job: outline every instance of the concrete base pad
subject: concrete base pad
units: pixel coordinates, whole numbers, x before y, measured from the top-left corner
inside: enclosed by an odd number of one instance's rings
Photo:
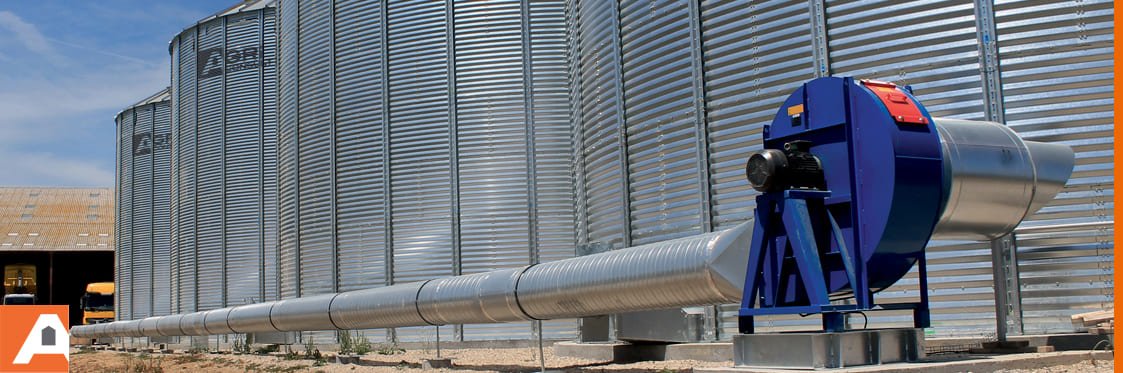
[[[425,369],[443,369],[452,368],[452,364],[451,359],[444,358],[446,359],[427,359],[422,361],[422,367]]]
[[[555,354],[559,356],[618,363],[626,363],[642,361],[686,360],[707,361],[731,361],[733,357],[732,343],[696,343],[674,344],[634,344],[623,342],[600,342],[596,343],[558,342],[553,347]]]
[[[655,361],[664,360],[665,352],[665,345],[638,345],[622,342],[600,342],[592,343],[560,342],[553,346],[555,354],[560,356],[618,363],[626,363],[640,361]]]
[[[771,367],[794,369],[814,369],[883,364],[918,360],[924,357],[923,330],[914,328],[900,328],[898,329],[882,329],[854,330],[839,332],[807,332],[739,334],[733,336],[734,366]]]
[[[1056,351],[1065,351],[1090,350],[1097,346],[1101,349],[1110,342],[1111,335],[1099,335],[1084,333],[1069,333],[1066,334],[1011,336],[1007,339],[1011,342],[1028,342],[1028,347],[1034,348],[1050,346]],[[939,352],[947,350],[966,352],[971,348],[982,348],[985,342],[977,338],[927,338],[925,343],[930,352]],[[1048,352],[1039,350],[1025,352]]]
[[[949,357],[933,358],[911,363],[897,363],[873,366],[864,366],[851,368],[831,369],[831,372],[845,373],[854,372],[905,373],[927,373],[960,372],[970,371],[975,372],[987,372],[999,370],[1030,369],[1039,369],[1062,365],[1069,365],[1092,359],[1099,360],[1110,360],[1114,357],[1111,352],[1099,351],[1092,353],[1085,351],[1067,351],[1061,352],[982,356],[972,355]],[[730,368],[695,368],[693,372],[720,373],[790,373],[796,370],[728,367]]]
[[[335,355],[335,362],[339,364],[361,364],[361,356],[355,355]]]
[[[697,343],[675,344],[667,345],[664,360],[689,360],[713,362],[731,361],[733,358],[733,344],[729,342],[718,342],[716,343]]]

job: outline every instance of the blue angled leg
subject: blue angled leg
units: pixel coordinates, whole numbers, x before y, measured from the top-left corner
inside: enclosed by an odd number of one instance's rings
[[[759,207],[754,213],[754,229],[746,273],[746,277],[741,307],[743,310],[752,308],[759,297],[761,284],[756,280],[761,279],[760,273],[765,259],[767,236],[769,231],[764,228],[768,226],[769,214],[761,214]],[[753,334],[753,317],[745,315],[743,311],[739,318],[738,323],[739,332],[745,334]],[[767,201],[765,205],[771,205]]]
[[[793,255],[801,273],[799,278],[802,278],[812,305],[830,305],[826,281],[820,261],[820,254],[815,239],[815,234],[812,227],[806,200],[790,198],[785,200],[783,219],[793,251]]]

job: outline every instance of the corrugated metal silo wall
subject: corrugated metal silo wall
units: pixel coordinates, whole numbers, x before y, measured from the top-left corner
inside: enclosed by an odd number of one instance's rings
[[[307,296],[527,265],[537,260],[554,260],[574,255],[574,240],[565,43],[564,4],[560,1],[402,1],[386,2],[289,0],[280,2],[279,131],[281,286],[283,297]],[[443,327],[446,339],[525,339],[532,333],[527,323]],[[434,339],[433,328],[401,328],[394,331],[366,331],[368,337],[416,340]],[[571,336],[575,330],[573,321],[550,321],[545,326],[548,338]],[[334,339],[333,333],[304,333],[318,341]]]
[[[171,42],[173,119],[172,218],[174,228],[172,269],[174,305],[176,312],[189,312],[277,299],[276,228],[276,20],[274,8],[255,6],[248,10],[217,16],[182,32]]]
[[[571,89],[579,241],[620,247],[669,239],[726,227],[751,217],[754,193],[743,176],[743,162],[760,146],[760,133],[783,99],[800,84],[817,76],[833,75],[885,80],[911,85],[934,116],[982,120],[1003,120],[1029,140],[1065,143],[1077,149],[1078,166],[1063,194],[1024,224],[1018,240],[1026,332],[1071,331],[1066,315],[1112,302],[1111,194],[1112,14],[1111,1],[909,1],[588,1],[572,0],[567,4],[571,75],[576,86]],[[989,244],[935,241],[928,250],[934,330],[938,336],[994,334],[994,297]],[[919,297],[915,272],[878,296],[883,301],[905,301]],[[818,320],[779,317],[760,321],[763,329],[782,330],[818,327]],[[736,330],[735,306],[723,306],[721,325],[727,337]],[[882,314],[871,321],[877,325],[907,325],[912,320],[901,314]],[[1086,223],[1041,234],[1023,227],[1065,224]]]
[[[171,124],[170,104],[164,91],[158,100],[151,100],[126,109],[117,115],[118,145],[117,150],[119,159],[116,196],[117,216],[116,242],[118,318],[130,319],[169,314],[171,310],[169,278],[165,275],[169,270],[169,239],[170,157],[169,140]]]

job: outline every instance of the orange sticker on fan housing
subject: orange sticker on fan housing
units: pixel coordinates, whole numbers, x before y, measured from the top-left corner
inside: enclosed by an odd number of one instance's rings
[[[869,89],[880,99],[896,122],[901,123],[927,125],[929,121],[922,113],[916,103],[912,100],[893,83],[865,80],[861,84]]]

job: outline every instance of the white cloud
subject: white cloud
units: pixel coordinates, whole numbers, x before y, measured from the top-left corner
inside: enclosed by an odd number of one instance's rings
[[[108,186],[113,184],[115,137],[114,113],[168,86],[169,70],[165,38],[139,38],[136,43],[118,43],[102,30],[85,26],[76,28],[64,23],[38,23],[37,18],[0,10],[0,185]],[[75,14],[61,14],[60,18],[106,19],[105,24],[118,24],[117,11],[95,4],[88,9],[77,9]],[[133,15],[161,20],[144,27],[160,28],[173,17],[159,17],[141,12]]]
[[[0,28],[5,29],[15,35],[16,39],[26,48],[47,58],[56,64],[63,61],[51,45],[49,40],[40,32],[36,26],[25,21],[17,15],[9,11],[0,11]]]
[[[169,77],[168,67],[159,65],[132,69],[111,69],[65,74],[49,78],[39,77],[13,78],[0,87],[0,131],[7,127],[30,121],[39,122],[68,119],[74,116],[101,110],[111,110],[115,112],[150,95],[167,86]],[[113,117],[96,118],[111,122]]]
[[[5,150],[0,150],[0,184],[9,186],[18,185],[50,186],[55,185],[78,186],[112,186],[114,182],[114,170],[110,167],[104,166],[88,160],[65,158],[60,157],[50,152],[9,152]]]

